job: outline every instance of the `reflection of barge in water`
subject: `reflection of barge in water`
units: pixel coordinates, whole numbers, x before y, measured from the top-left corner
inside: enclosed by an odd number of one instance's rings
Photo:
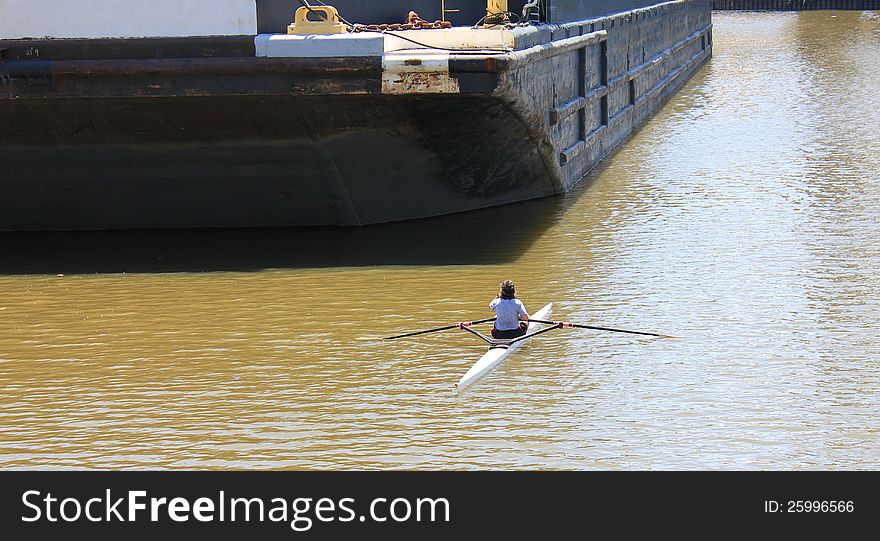
[[[37,0],[28,4],[31,13],[0,22],[0,66],[0,230],[333,225],[359,225],[441,215],[566,192],[646,118],[711,54],[710,0],[681,0],[657,4],[646,0],[543,0],[531,11],[528,25],[312,35],[282,35],[299,2],[284,0],[159,0],[147,5],[133,2],[119,17],[119,30],[99,27],[90,14],[76,15],[77,0],[63,4]],[[335,0],[341,16],[354,22],[381,23],[394,13],[399,21],[413,7],[426,19],[439,18],[440,1],[375,1]],[[486,13],[485,3],[449,0],[444,4],[456,24],[472,23]],[[521,13],[524,2],[509,1],[508,9]],[[95,0],[115,10],[119,2]]]

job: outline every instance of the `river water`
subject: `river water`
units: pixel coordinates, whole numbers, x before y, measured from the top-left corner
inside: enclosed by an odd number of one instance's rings
[[[880,134],[880,16],[877,12],[715,13],[714,58],[649,123],[570,195],[434,220],[340,231],[167,232],[3,235],[0,244],[0,468],[470,469],[875,469],[880,461]],[[580,330],[553,331],[533,340],[475,386],[459,395],[453,385],[485,349],[475,337],[458,329],[394,342],[377,337],[483,317],[501,279],[512,278],[531,312],[553,300],[555,317],[589,324],[673,334],[677,339],[642,339],[626,334]]]

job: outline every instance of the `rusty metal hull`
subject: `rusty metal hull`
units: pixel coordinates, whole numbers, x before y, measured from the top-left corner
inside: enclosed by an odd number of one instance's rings
[[[0,104],[0,118],[19,118],[14,124],[32,126],[16,133],[4,132],[0,155],[5,170],[0,186],[0,227],[7,230],[184,227],[361,225],[446,214],[550,195],[555,193],[540,156],[522,125],[500,100],[489,97],[437,96],[355,96],[195,97],[187,98],[59,100],[17,100]]]

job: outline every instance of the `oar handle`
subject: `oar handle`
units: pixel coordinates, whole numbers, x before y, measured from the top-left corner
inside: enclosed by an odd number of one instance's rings
[[[644,332],[619,329],[613,328],[594,326],[558,321],[553,321],[537,319],[530,319],[529,321],[547,324],[558,325],[561,327],[570,327],[606,331],[617,332],[640,335],[668,338],[673,338],[673,337],[656,333]]]

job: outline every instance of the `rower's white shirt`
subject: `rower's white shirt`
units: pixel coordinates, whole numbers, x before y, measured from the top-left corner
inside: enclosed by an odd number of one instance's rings
[[[525,316],[527,312],[522,302],[518,299],[502,299],[497,297],[489,303],[489,309],[495,311],[497,318],[494,326],[499,330],[514,330],[519,328],[519,315]]]

